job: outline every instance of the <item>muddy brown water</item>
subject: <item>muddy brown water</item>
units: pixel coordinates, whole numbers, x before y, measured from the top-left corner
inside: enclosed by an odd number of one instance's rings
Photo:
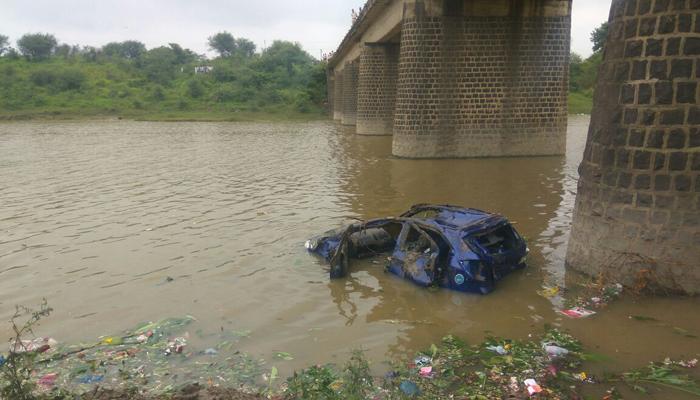
[[[545,284],[569,284],[564,258],[577,177],[589,121],[587,116],[571,116],[566,157],[453,160],[408,160],[391,157],[391,137],[361,137],[331,122],[292,123],[160,123],[115,121],[0,123],[0,322],[0,334],[9,338],[8,320],[16,304],[35,305],[45,296],[56,311],[36,332],[68,343],[93,341],[101,335],[117,333],[143,321],[190,314],[198,320],[191,329],[214,333],[222,328],[251,331],[237,346],[286,372],[315,363],[344,361],[351,349],[364,349],[380,371],[386,358],[407,358],[449,333],[476,343],[489,334],[520,339],[542,331],[545,324],[560,325],[581,339],[588,348],[611,359],[588,367],[594,372],[636,367],[667,357],[692,358],[700,354],[700,339],[679,335],[677,327],[700,336],[700,301],[696,299],[624,297],[590,319],[571,320],[555,313],[562,299],[545,299],[536,293]],[[350,221],[397,214],[419,202],[450,203],[494,211],[509,216],[530,244],[529,268],[505,278],[492,295],[482,296],[445,291],[431,292],[383,272],[381,266],[368,261],[356,262],[350,278],[329,282],[327,268],[306,253],[302,245],[307,238]],[[294,361],[274,360],[276,350],[292,353]],[[190,347],[203,348],[216,344],[193,338]],[[641,322],[628,318],[632,315],[655,317],[659,322]]]

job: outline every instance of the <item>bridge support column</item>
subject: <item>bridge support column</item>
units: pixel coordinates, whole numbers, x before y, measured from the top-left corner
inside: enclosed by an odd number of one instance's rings
[[[507,156],[559,155],[565,152],[566,132],[571,0],[529,0],[507,1],[481,0],[407,0],[403,16],[393,148],[394,155],[412,158],[445,158]]]
[[[399,45],[390,43],[368,43],[363,47],[360,59],[357,120],[356,133],[364,135],[391,135],[393,131],[393,124],[396,95],[396,87],[398,75]]]
[[[332,118],[334,117],[334,105],[335,83],[335,73],[330,69],[327,73],[327,100],[329,117]]]
[[[343,113],[341,123],[344,125],[356,125],[357,113],[358,86],[359,66],[359,61],[355,60],[356,61],[347,62],[343,70]]]
[[[700,147],[700,4],[696,1],[661,1],[613,0],[612,4],[609,35],[595,93],[594,108],[583,161],[580,167],[580,176],[572,230],[567,257],[567,267],[628,285],[649,284],[651,288],[671,292],[700,294]]]
[[[334,90],[333,101],[334,104],[333,109],[333,119],[337,121],[341,121],[343,113],[343,102],[344,98],[343,87],[344,80],[342,71],[334,72],[334,83],[333,92]]]

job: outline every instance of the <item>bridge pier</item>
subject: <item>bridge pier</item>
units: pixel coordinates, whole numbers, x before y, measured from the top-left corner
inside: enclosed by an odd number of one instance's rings
[[[402,26],[393,151],[394,155],[411,158],[442,158],[553,155],[564,154],[566,134],[570,19],[570,0],[532,0],[510,1],[474,0],[414,0],[405,2]]]
[[[356,133],[363,135],[392,135],[393,131],[394,112],[396,99],[396,86],[398,78],[399,48],[398,43],[367,43],[363,46],[360,59]]]
[[[334,109],[335,79],[335,75],[333,71],[329,70],[327,73],[327,100],[329,117],[334,119]]]
[[[372,135],[393,133],[393,155],[410,158],[447,158],[513,156],[560,155],[565,153],[567,118],[568,71],[570,48],[571,0],[373,0],[368,3],[329,62],[329,68],[342,70],[342,81],[336,76],[335,104],[343,107],[335,107],[334,117],[346,125],[356,125],[356,133]],[[399,41],[397,65],[395,46],[388,44]]]
[[[342,125],[356,125],[357,115],[358,94],[359,62],[357,59],[346,63],[342,72],[343,78],[343,112],[341,121]]]
[[[594,105],[584,158],[580,167],[580,177],[566,266],[594,276],[599,276],[631,286],[649,284],[652,289],[700,295],[700,143],[700,3],[696,1],[652,1],[612,0],[609,34],[595,93]]]
[[[333,71],[334,78],[333,97],[333,119],[337,121],[342,121],[344,93],[343,92],[343,83],[344,79],[343,76],[342,71]]]

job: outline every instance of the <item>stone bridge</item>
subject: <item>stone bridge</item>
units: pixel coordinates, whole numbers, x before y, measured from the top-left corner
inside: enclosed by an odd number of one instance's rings
[[[565,152],[567,110],[568,70],[570,46],[571,0],[369,0],[329,63],[328,80],[330,112],[342,124],[355,126],[359,135],[393,135],[393,152],[396,156],[412,158],[441,158],[509,156],[558,155]]]
[[[376,135],[393,134],[393,152],[396,156],[419,158],[548,155],[563,153],[565,146],[571,0],[370,0],[329,63],[329,97],[334,118],[347,125],[355,125],[358,134]],[[700,0],[612,0],[609,31],[595,92],[592,119],[582,164],[566,266],[594,276],[634,287],[700,295],[700,79]]]

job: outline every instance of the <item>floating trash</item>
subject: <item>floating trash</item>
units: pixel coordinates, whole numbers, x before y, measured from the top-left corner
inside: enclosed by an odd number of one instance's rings
[[[500,355],[506,355],[508,352],[504,347],[499,345],[500,346],[490,346],[486,347],[486,349],[494,352]]]
[[[50,373],[41,377],[38,381],[38,385],[45,389],[50,389],[54,387],[55,386],[58,375],[57,373]]]
[[[293,360],[295,358],[290,354],[291,353],[278,351],[274,353],[274,357],[280,360],[289,361]]]
[[[664,365],[669,366],[678,366],[689,369],[694,368],[698,365],[698,359],[693,359],[685,361],[685,360],[674,361],[669,358],[666,358],[663,362]]]
[[[520,391],[520,386],[516,377],[510,377],[510,381],[508,387],[511,392],[512,393],[516,393]]]
[[[39,338],[32,340],[22,340],[18,342],[15,342],[13,347],[9,350],[14,353],[20,353],[31,352],[44,353],[56,347],[58,343],[55,339],[51,338]]]
[[[532,396],[538,393],[540,393],[544,390],[537,383],[534,379],[525,379],[524,383],[530,396]]]
[[[86,375],[77,379],[77,382],[81,384],[90,384],[102,382],[104,380],[104,376],[102,375]]]
[[[178,337],[173,340],[168,342],[165,351],[165,355],[169,356],[174,353],[179,354],[183,352],[187,344],[187,340],[182,337]]]
[[[543,349],[547,354],[551,358],[557,358],[565,356],[569,354],[569,350],[565,348],[559,346],[554,343],[543,343]]]
[[[541,290],[537,291],[538,294],[543,297],[548,298],[552,298],[558,295],[560,291],[560,287],[545,287]]]
[[[412,397],[418,396],[420,394],[420,390],[416,384],[410,381],[402,381],[399,387],[402,392],[407,396]]]
[[[586,309],[581,307],[574,307],[574,308],[566,310],[561,310],[560,313],[574,319],[583,318],[585,318],[596,314],[596,312],[591,310]]]
[[[432,364],[432,358],[428,356],[422,356],[416,357],[414,360],[415,365],[419,367],[427,366],[428,365]]]
[[[137,385],[144,394],[161,394],[196,380],[202,384],[241,388],[256,391],[262,378],[263,362],[233,348],[233,335],[228,332],[213,334],[211,339],[223,340],[219,344],[225,343],[227,357],[220,359],[210,357],[222,351],[218,346],[200,350],[187,351],[188,347],[186,328],[196,319],[187,316],[142,324],[122,335],[103,336],[92,344],[56,346],[52,351],[41,354],[36,361],[35,381],[41,389],[59,388],[79,395],[95,388],[116,389]],[[208,358],[200,363],[199,356]],[[32,348],[38,349],[38,340]]]

